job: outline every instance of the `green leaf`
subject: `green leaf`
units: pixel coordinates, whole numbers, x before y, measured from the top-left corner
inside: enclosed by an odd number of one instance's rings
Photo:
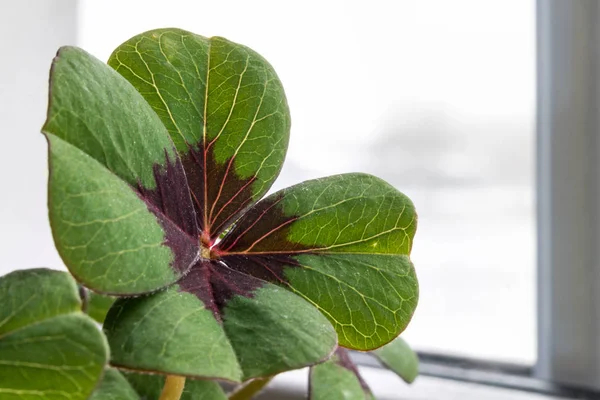
[[[87,291],[87,306],[86,313],[92,318],[96,321],[101,324],[103,323],[110,308],[112,306],[116,299],[114,296],[103,295],[89,291]]]
[[[195,216],[182,165],[166,130],[158,117],[142,97],[126,80],[105,64],[78,48],[63,47],[53,62],[50,80],[50,100],[47,120],[42,130],[48,138],[50,171],[49,196],[50,219],[56,246],[64,262],[74,276],[86,286],[98,292],[113,294],[137,294],[155,290],[173,282],[186,273],[199,254]],[[173,196],[165,197],[161,193],[173,191]]]
[[[218,378],[237,382],[256,377],[266,376],[316,363],[328,358],[336,344],[336,335],[328,321],[313,307],[302,299],[279,287],[236,272],[217,262],[207,261],[197,266],[176,286],[149,296],[118,300],[110,310],[103,327],[112,348],[112,365],[143,371],[189,376],[200,378]]]
[[[356,366],[350,359],[346,350],[342,349],[338,349],[332,357],[327,362],[311,367],[309,378],[309,400],[373,400],[374,398],[370,390],[360,375]]]
[[[199,216],[199,224],[205,244],[213,244],[219,235],[236,216],[266,193],[279,173],[286,153],[290,127],[290,116],[283,88],[275,72],[266,60],[249,48],[218,37],[207,38],[179,29],[170,28],[154,30],[135,36],[118,47],[110,57],[109,64],[127,79],[144,97],[156,112],[166,127],[182,159]]]
[[[65,263],[80,283],[98,293],[122,296],[147,294],[117,301],[108,314],[104,328],[112,348],[112,363],[135,370],[240,381],[317,363],[327,358],[336,344],[336,331],[341,345],[364,350],[376,348],[392,340],[406,327],[417,304],[417,282],[409,256],[417,218],[410,200],[383,181],[365,174],[348,174],[308,182],[283,190],[254,205],[268,189],[280,170],[288,142],[290,119],[283,89],[272,67],[252,50],[221,38],[206,38],[173,28],[143,33],[122,44],[109,59],[112,69],[78,48],[62,48],[53,65],[48,119],[44,127],[50,150],[49,208],[54,240]]]
[[[212,249],[231,268],[283,286],[306,299],[322,311],[334,326],[338,334],[340,345],[361,350],[369,350],[383,345],[394,339],[408,325],[417,304],[418,292],[417,280],[409,256],[416,227],[416,215],[411,200],[383,181],[367,174],[345,174],[305,182],[278,192],[261,201],[240,218],[228,235]]]
[[[108,358],[108,347],[103,336],[92,320],[81,312],[81,303],[77,286],[67,273],[45,269],[34,269],[13,272],[0,278],[0,358],[0,398],[7,400],[48,399],[87,399],[100,379]]]
[[[105,371],[103,379],[90,398],[90,400],[139,400],[140,398],[136,391],[132,387],[122,374],[117,369],[110,368]]]
[[[412,383],[418,375],[419,369],[419,360],[417,355],[402,338],[399,337],[390,343],[374,351],[373,354],[386,366],[396,373],[407,383]]]
[[[208,180],[215,182],[220,173],[224,174],[212,189],[196,179],[201,163],[190,164],[190,154],[174,151],[166,130],[155,113],[129,83],[111,69],[81,50],[73,48],[62,49],[54,63],[51,79],[51,99],[48,120],[44,128],[50,144],[50,215],[55,241],[65,263],[81,283],[97,292],[119,295],[139,294],[153,291],[178,279],[178,285],[151,297],[122,301],[105,328],[113,346],[113,363],[136,369],[238,380],[312,364],[326,359],[336,345],[335,333],[325,319],[306,302],[273,286],[244,274],[202,268],[204,261],[197,261],[200,240],[204,233],[196,227],[206,218],[217,218],[196,204],[198,214],[191,205],[189,181],[194,199],[198,200],[195,190],[215,194],[213,205],[220,217],[233,218],[226,205],[243,199],[244,208],[267,190],[279,169],[287,144],[289,117],[282,89],[270,66],[259,56],[247,48],[217,38],[210,40],[211,61],[222,60],[210,67],[208,93],[201,91],[209,117],[201,125],[203,134],[210,142],[195,143],[219,165],[207,173]],[[164,48],[173,64],[182,65],[181,52]],[[290,309],[311,320],[306,325],[296,318],[283,319]],[[247,180],[229,199],[221,188],[236,188],[238,178]],[[269,333],[247,338],[248,325]],[[208,283],[199,292],[190,283],[194,278]],[[201,344],[191,335],[179,336],[183,332],[199,334],[207,341]],[[195,261],[197,271],[179,279]],[[250,110],[254,116],[249,126],[242,116]],[[228,117],[223,120],[220,111],[226,105]],[[253,282],[238,294],[236,287]],[[290,343],[299,346],[288,356]],[[231,89],[238,92],[234,99],[227,96]],[[123,325],[133,329],[130,339]],[[219,363],[205,362],[214,355]],[[162,303],[150,306],[158,297]],[[187,76],[187,71],[181,69],[177,72]]]
[[[165,376],[160,375],[142,374],[127,371],[123,371],[124,375],[132,386],[143,399],[151,400],[158,399],[164,386]],[[227,400],[226,394],[218,383],[210,381],[187,379],[185,385],[181,400]]]

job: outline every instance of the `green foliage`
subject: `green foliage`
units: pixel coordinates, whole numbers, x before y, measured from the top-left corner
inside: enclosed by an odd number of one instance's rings
[[[340,349],[326,362],[312,367],[310,371],[309,384],[309,400],[373,400],[374,398],[370,390],[366,385],[355,366],[350,359],[349,356],[345,350]]]
[[[181,400],[226,400],[227,396],[218,383],[212,381],[208,381],[187,379],[185,385]],[[161,375],[142,374],[131,372],[123,372],[123,374],[142,399],[158,399],[164,385],[165,377]]]
[[[373,400],[374,396],[359,372],[357,367],[351,359],[347,351],[340,348],[335,353],[327,362],[311,367],[309,383],[309,400]],[[412,383],[418,375],[418,357],[415,353],[402,338],[399,337],[386,345],[371,352],[407,383]]]
[[[42,129],[49,146],[49,217],[56,246],[71,274],[43,269],[13,272],[0,280],[0,399],[158,399],[167,374],[187,377],[182,399],[221,400],[227,396],[213,379],[241,382],[254,378],[257,389],[280,372],[311,365],[311,399],[369,399],[373,397],[343,348],[376,351],[377,356],[409,383],[416,377],[418,359],[401,339],[393,340],[407,327],[418,302],[418,282],[409,257],[418,220],[411,200],[379,178],[356,172],[304,182],[263,198],[280,172],[287,149],[291,120],[283,87],[271,65],[253,50],[222,38],[207,38],[177,29],[159,29],[137,35],[116,48],[107,65],[77,47],[61,47],[51,67],[48,117]],[[103,323],[103,335],[96,323]]]
[[[71,272],[84,286],[99,292],[121,294],[143,293],[173,282],[184,273],[171,268],[170,263],[174,256],[172,251],[164,245],[165,234],[160,224],[131,187],[137,185],[154,189],[157,185],[152,168],[165,165],[169,156],[174,157],[173,145],[159,119],[137,91],[103,63],[77,48],[67,47],[60,50],[53,64],[50,85],[50,102],[47,120],[43,128],[49,143],[50,176],[49,185],[49,201],[50,220],[57,249]]]
[[[95,390],[89,400],[139,400],[140,398],[138,394],[131,386],[122,374],[117,369],[110,368],[105,371],[102,381]]]
[[[335,327],[341,346],[363,350],[368,350],[383,345],[398,336],[408,323],[417,303],[418,288],[413,266],[409,257],[416,225],[416,215],[411,201],[387,183],[371,175],[352,173],[308,181],[280,191],[268,197],[239,219],[234,227],[216,248],[226,263],[244,268],[247,263],[256,263],[267,269],[279,268],[282,272],[276,275],[277,280],[319,308]]]
[[[197,150],[206,150],[204,162],[212,169],[208,173],[215,175],[204,182],[208,188],[201,212],[203,229],[213,236],[219,233],[233,217],[236,204],[249,205],[265,194],[276,178],[282,166],[289,140],[290,116],[282,85],[272,67],[259,55],[251,49],[219,37],[207,38],[174,28],[149,31],[133,37],[115,49],[108,63],[137,89],[156,112],[167,129],[181,157],[185,160]],[[235,195],[250,180],[251,190]],[[224,167],[231,168],[230,173],[221,178]],[[191,187],[192,192],[200,191],[201,187]]]
[[[366,174],[346,174],[305,182],[274,194],[258,202],[279,174],[289,139],[290,116],[282,86],[272,67],[253,50],[222,38],[205,38],[176,28],[145,32],[123,43],[113,53],[107,66],[82,50],[70,47],[61,49],[51,68],[49,117],[43,129],[49,141],[50,167],[50,218],[55,241],[64,262],[80,283],[96,292],[117,295],[153,294],[119,301],[108,315],[104,329],[112,349],[112,363],[129,369],[240,381],[321,362],[334,350],[337,336],[341,346],[363,350],[374,349],[394,339],[407,326],[418,301],[417,281],[409,256],[416,227],[416,214],[410,200],[384,181]]]
[[[114,303],[116,299],[112,296],[102,295],[90,291],[86,291],[86,307],[85,312],[96,321],[101,324],[103,323],[109,310]]]
[[[33,269],[13,272],[0,278],[0,361],[0,397],[4,400],[22,400],[35,399],[39,400],[70,399],[87,399],[100,379],[104,368],[108,360],[108,347],[105,339],[92,320],[81,312],[81,301],[76,283],[67,273],[45,269]]]
[[[384,347],[375,350],[373,353],[382,363],[393,371],[407,383],[412,383],[416,378],[418,374],[418,367],[419,361],[417,355],[402,338],[399,337]]]
[[[240,296],[230,301],[225,309],[222,322],[218,322],[194,295],[180,292],[176,286],[151,296],[119,300],[111,310],[104,327],[113,351],[112,363],[119,366],[149,371],[160,371],[182,375],[209,378],[220,378],[238,382],[258,376],[264,376],[301,367],[312,362],[326,359],[333,350],[336,344],[335,333],[324,317],[306,302],[274,285],[268,285],[257,290],[252,298]]]

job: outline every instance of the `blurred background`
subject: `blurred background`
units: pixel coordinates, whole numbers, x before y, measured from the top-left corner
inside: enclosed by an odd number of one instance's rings
[[[0,275],[15,269],[39,266],[65,268],[54,248],[47,218],[46,199],[47,164],[45,139],[39,133],[46,112],[48,68],[59,45],[78,45],[105,61],[115,47],[133,35],[149,29],[174,26],[206,36],[222,36],[252,47],[271,62],[284,84],[292,113],[292,133],[286,162],[274,190],[311,178],[343,172],[362,171],[381,176],[413,199],[419,214],[419,226],[412,253],[421,286],[420,304],[405,337],[418,350],[529,364],[536,362],[536,289],[534,168],[535,164],[535,8],[533,0],[483,1],[479,0],[313,1],[296,2],[227,0],[213,1],[24,0],[0,4],[0,118],[3,143],[0,147]]]

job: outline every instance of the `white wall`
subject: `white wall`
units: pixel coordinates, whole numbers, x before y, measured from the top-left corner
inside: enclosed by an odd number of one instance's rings
[[[76,34],[76,0],[20,0],[0,2],[0,101],[0,134],[2,139],[0,143],[0,276],[14,269],[42,266],[61,268],[62,263],[54,248],[49,227],[46,204],[47,176],[47,160],[45,139],[39,132],[45,118],[48,74],[51,61],[60,45],[75,44]]]

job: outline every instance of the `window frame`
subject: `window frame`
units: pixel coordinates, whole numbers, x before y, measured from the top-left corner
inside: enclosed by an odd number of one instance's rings
[[[458,357],[426,352],[418,352],[420,361],[419,374],[423,376],[492,387],[547,396],[553,398],[576,399],[600,399],[600,391],[586,387],[541,379],[535,375],[535,366],[530,366],[494,361],[471,359],[473,358]],[[352,352],[352,359],[361,367],[384,368],[376,358],[367,353]]]
[[[595,0],[537,0],[537,189],[538,271],[538,359],[533,372],[534,377],[549,381],[600,389],[600,274],[599,255],[600,221],[598,209],[600,202],[600,158],[598,88],[597,82],[600,77],[598,50],[600,6]]]

